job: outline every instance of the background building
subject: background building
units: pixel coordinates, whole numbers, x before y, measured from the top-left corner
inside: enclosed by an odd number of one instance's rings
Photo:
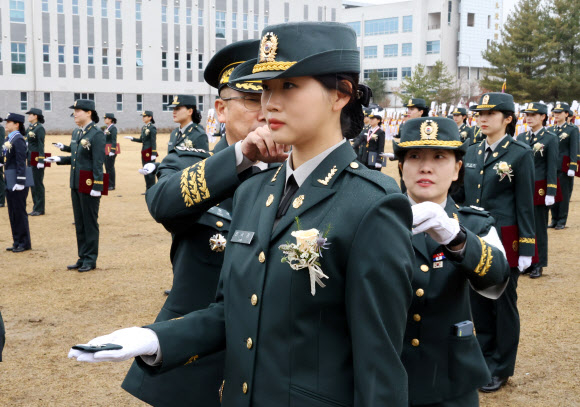
[[[263,26],[291,21],[337,21],[342,8],[340,0],[82,0],[0,0],[0,113],[0,118],[7,112],[23,113],[32,107],[40,107],[45,113],[47,130],[68,131],[74,127],[68,107],[78,98],[94,99],[100,116],[107,112],[114,113],[118,119],[120,129],[136,129],[142,125],[140,111],[153,109],[158,127],[175,126],[166,105],[177,93],[196,94],[200,110],[205,111],[212,107],[217,93],[203,81],[203,70],[212,55],[227,44],[242,39],[259,38]]]
[[[401,102],[392,92],[399,87],[404,78],[411,75],[414,67],[418,64],[433,66],[437,60],[441,60],[447,65],[449,72],[456,76],[465,101],[479,92],[477,81],[483,73],[483,69],[489,66],[481,54],[492,42],[500,39],[503,16],[502,0],[493,1],[489,0],[467,1],[453,0],[444,1],[422,0],[384,0],[381,5],[366,5],[360,2],[344,1],[344,9],[342,13],[342,21],[352,26],[357,33],[361,55],[361,65],[365,80],[372,70],[377,70],[382,78],[386,80],[391,106],[401,106]]]

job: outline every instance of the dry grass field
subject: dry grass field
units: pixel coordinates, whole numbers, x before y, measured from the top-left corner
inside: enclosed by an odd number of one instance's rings
[[[144,199],[145,181],[137,171],[140,166],[140,145],[120,138],[122,153],[117,159],[117,189],[101,199],[100,217],[100,252],[96,270],[86,273],[66,270],[66,265],[77,261],[75,235],[70,196],[68,166],[54,166],[46,171],[46,216],[29,217],[33,250],[18,254],[6,252],[3,248],[12,244],[7,209],[0,207],[0,307],[7,329],[7,341],[0,369],[0,406],[138,406],[143,404],[119,388],[130,363],[81,364],[66,358],[70,346],[122,327],[139,326],[152,322],[166,299],[162,292],[172,285],[171,265],[169,260],[170,236],[149,214]],[[580,296],[579,248],[580,244],[580,193],[578,184],[573,196],[569,227],[562,231],[550,230],[550,264],[542,278],[533,281],[526,276],[519,279],[519,304],[522,326],[519,356],[515,374],[504,389],[495,394],[481,396],[481,407],[580,406],[580,308],[577,301]],[[47,151],[57,155],[58,150],[49,143],[58,141],[68,143],[70,135],[47,137]],[[158,135],[158,150],[164,155],[169,134]],[[398,179],[395,165],[391,162],[385,172]]]

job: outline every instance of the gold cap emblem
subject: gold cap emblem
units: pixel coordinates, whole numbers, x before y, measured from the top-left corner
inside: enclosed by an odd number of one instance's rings
[[[412,99],[409,99],[408,105],[412,105],[413,103],[412,104]]]
[[[260,54],[259,63],[270,62],[274,62],[277,53],[278,43],[278,38],[273,32],[267,32],[263,37],[261,41],[260,48]]]
[[[490,97],[489,95],[484,95],[482,99],[482,103],[483,105],[488,104]]]
[[[560,103],[557,103],[556,108],[557,109],[561,109],[562,108]]]
[[[179,104],[178,97],[178,95],[175,95],[173,100],[172,104]]]
[[[76,107],[77,105],[78,100],[75,100],[75,102],[73,106]]]
[[[533,105],[534,107],[533,103],[529,103],[528,105],[528,109],[533,109]]]
[[[438,131],[438,127],[437,123],[431,120],[427,120],[421,124],[420,131],[421,136],[421,140],[435,140],[437,137]]]

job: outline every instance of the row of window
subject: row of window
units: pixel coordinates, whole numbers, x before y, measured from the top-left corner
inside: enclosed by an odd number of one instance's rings
[[[47,112],[52,111],[52,100],[50,92],[43,92],[43,111]],[[28,92],[20,92],[20,111],[28,111],[29,107],[28,98]],[[173,100],[174,95],[162,95],[162,99],[163,111],[171,111],[169,107]],[[95,100],[95,93],[74,93],[74,100],[83,99]],[[124,94],[116,94],[116,112],[123,112]],[[136,94],[136,111],[140,112],[144,110],[143,99],[143,94]],[[204,105],[204,96],[200,95],[197,98],[197,107],[199,111],[203,111]]]
[[[365,69],[363,72],[363,76],[364,80],[369,80],[371,72],[378,72],[380,79],[385,80],[398,80],[398,68],[383,68],[379,69]],[[412,67],[402,67],[401,70],[401,78],[411,77],[412,73]]]
[[[393,17],[391,18],[377,19],[364,21],[364,35],[368,36],[390,34],[399,33],[399,17]],[[413,16],[402,16],[402,32],[413,32]],[[361,22],[351,22],[346,24],[352,27],[358,36],[361,36]]]
[[[398,57],[398,44],[386,44],[383,48],[383,57]],[[440,39],[435,41],[426,41],[426,54],[440,54]],[[378,58],[378,46],[375,45],[371,46],[364,46],[364,59],[371,59]],[[412,56],[412,43],[401,43],[401,56]]]
[[[97,3],[99,0],[83,0],[86,4],[87,16],[94,16],[94,3]],[[108,8],[109,0],[100,0],[101,17],[106,18],[108,17]],[[121,10],[122,2],[121,0],[115,0],[115,19],[122,19],[122,14]],[[79,15],[79,0],[72,0],[72,15]],[[11,0],[11,21],[16,22],[24,22],[24,13],[22,13],[22,21],[14,21],[12,18],[12,3],[22,3],[20,7],[24,10],[24,0]],[[56,0],[58,14],[64,14],[64,0]],[[142,4],[139,0],[136,4],[136,18],[139,22],[141,19],[141,8]],[[49,12],[49,0],[42,0],[42,12]]]

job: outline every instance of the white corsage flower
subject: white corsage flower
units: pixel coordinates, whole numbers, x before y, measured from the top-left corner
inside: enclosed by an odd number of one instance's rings
[[[501,181],[507,176],[511,183],[511,178],[513,175],[513,171],[511,165],[504,161],[495,164],[493,168],[499,176]]]
[[[538,152],[540,152],[541,156],[543,156],[544,146],[544,144],[538,142],[533,145],[533,149],[534,155]]]
[[[4,143],[2,147],[4,148],[2,149],[8,152],[10,152],[10,151],[12,147],[12,144],[8,141]]]
[[[145,132],[148,136],[150,132],[150,130],[148,129],[146,129]]]
[[[28,132],[28,136],[29,138],[33,138],[35,137],[35,133],[33,131],[29,131],[31,132]]]
[[[80,143],[82,147],[88,150],[90,150],[91,144],[88,139],[82,139]]]

